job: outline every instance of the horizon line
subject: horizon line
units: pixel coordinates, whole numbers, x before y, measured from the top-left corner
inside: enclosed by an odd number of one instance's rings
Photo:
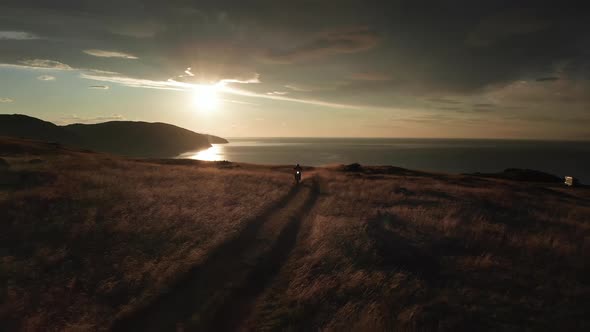
[[[472,137],[378,137],[356,136],[222,136],[226,139],[299,139],[411,139],[434,140],[491,140],[514,141],[529,141],[552,142],[581,142],[590,143],[590,138],[586,139],[559,139],[537,138],[500,138],[486,137],[482,138]]]

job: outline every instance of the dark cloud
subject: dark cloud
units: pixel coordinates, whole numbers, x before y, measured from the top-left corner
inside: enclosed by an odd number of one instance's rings
[[[476,108],[493,108],[497,106],[497,105],[489,103],[476,103],[472,105],[472,106]]]
[[[351,79],[355,80],[368,81],[388,81],[392,80],[392,76],[383,73],[377,72],[358,72],[360,73],[355,73],[351,75]]]
[[[314,37],[309,41],[297,46],[285,49],[272,49],[262,55],[265,60],[276,63],[291,63],[310,59],[323,57],[343,53],[354,53],[368,50],[377,45],[378,38],[375,32],[366,27],[352,27],[350,28],[336,29],[332,31],[323,32]]]
[[[515,9],[493,14],[481,20],[478,24],[469,34],[466,41],[468,45],[476,47],[488,47],[514,37],[524,36],[541,31],[548,28],[552,21],[540,17],[536,17],[535,13],[520,9]]]
[[[487,113],[494,112],[497,110],[494,108],[480,108],[482,107],[478,108],[467,109],[462,112],[466,113]]]
[[[439,106],[435,108],[443,111],[453,111],[459,113],[483,113],[492,112],[496,110],[496,105],[489,103],[475,103],[468,107],[464,107],[459,105],[455,106]]]
[[[445,105],[472,104],[465,98],[497,89],[510,96],[516,93],[507,90],[514,82],[539,77],[538,81],[549,81],[558,77],[571,81],[587,81],[590,77],[590,20],[584,3],[557,4],[544,1],[483,1],[421,2],[396,0],[254,1],[204,0],[200,1],[112,0],[44,1],[22,0],[4,0],[0,6],[0,35],[0,63],[24,64],[47,68],[66,64],[72,68],[90,68],[120,73],[121,76],[162,81],[171,78],[193,82],[212,82],[222,80],[247,81],[257,77],[260,83],[247,85],[249,90],[260,94],[287,89],[294,98],[304,97],[328,101],[409,107],[416,104],[431,103]],[[562,100],[578,100],[585,89],[583,85],[570,91],[560,91]],[[539,94],[521,92],[519,100],[532,101]],[[179,77],[189,66],[193,77]],[[53,62],[30,62],[36,59]]]
[[[559,77],[555,77],[549,76],[548,77],[544,77],[538,78],[536,80],[537,82],[554,81],[560,80],[559,79]]]
[[[451,104],[461,104],[462,102],[457,100],[445,98],[440,98],[436,97],[438,98],[432,98],[426,99],[429,101],[434,103]]]
[[[442,107],[438,107],[435,109],[446,111],[458,111],[463,109],[461,107],[447,106],[440,106]]]

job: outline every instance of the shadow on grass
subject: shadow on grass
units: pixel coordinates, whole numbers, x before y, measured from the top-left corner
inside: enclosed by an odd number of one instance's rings
[[[377,253],[378,260],[377,265],[386,270],[397,270],[406,271],[417,275],[424,280],[431,280],[437,278],[439,271],[439,263],[424,244],[400,235],[394,231],[394,228],[402,225],[395,216],[388,214],[382,214],[373,219],[368,222],[366,229],[367,234],[373,243]]]
[[[228,270],[231,262],[237,260],[241,254],[256,241],[256,237],[260,228],[271,215],[287,205],[301,189],[302,186],[294,186],[287,195],[260,215],[247,222],[245,228],[235,237],[226,241],[213,251],[203,263],[195,267],[183,276],[166,292],[138,307],[138,309],[116,319],[111,328],[114,331],[174,330],[177,323],[196,319],[201,324],[207,325],[212,316],[217,325],[222,317],[216,316],[217,309],[205,317],[190,317],[200,309],[207,311],[208,307],[215,308],[215,302],[224,299],[216,299],[220,294],[214,292],[221,290],[221,294],[232,291],[223,288],[226,283],[235,271]],[[254,284],[252,289],[242,290],[242,295],[247,295],[251,292],[258,292],[260,282],[264,283],[264,276],[272,275],[283,255],[287,254],[294,243],[298,225],[297,216],[280,235],[279,246],[270,251],[270,255],[254,268],[255,275],[251,277],[255,280],[262,279]],[[225,308],[232,311],[234,308]]]

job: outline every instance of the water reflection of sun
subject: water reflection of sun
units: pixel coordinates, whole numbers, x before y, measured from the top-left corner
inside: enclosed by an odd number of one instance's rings
[[[190,156],[189,158],[192,159],[208,161],[217,161],[224,160],[223,148],[217,144],[213,144],[211,147],[205,150],[200,151],[195,154]]]

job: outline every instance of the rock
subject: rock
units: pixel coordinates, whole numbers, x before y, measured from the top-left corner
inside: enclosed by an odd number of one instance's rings
[[[363,170],[362,166],[358,163],[355,163],[351,164],[343,166],[342,170],[346,172],[359,172],[363,171]]]

